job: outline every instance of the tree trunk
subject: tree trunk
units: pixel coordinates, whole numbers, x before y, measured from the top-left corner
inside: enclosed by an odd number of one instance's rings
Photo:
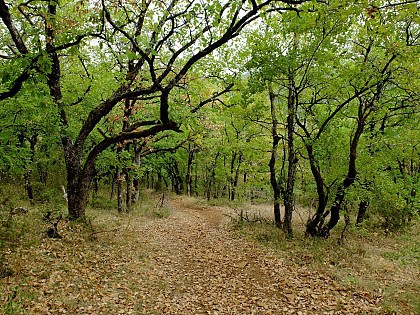
[[[369,201],[368,199],[364,199],[359,203],[359,207],[356,221],[356,225],[359,225],[363,223],[367,209],[369,205]]]
[[[132,205],[132,182],[131,177],[127,169],[124,172],[126,183],[126,202],[125,200],[126,206],[126,212],[130,212]]]
[[[67,171],[67,192],[68,204],[69,220],[85,220],[85,210],[88,203],[89,193],[90,184],[93,176],[93,173],[91,169],[82,170],[80,166],[80,160],[77,154],[75,154],[69,150],[67,150],[67,154],[65,154],[66,165]]]
[[[363,107],[363,103],[364,102],[360,101],[358,117],[358,122],[356,130],[352,140],[350,144],[350,152],[349,161],[348,172],[345,178],[338,188],[334,201],[330,209],[330,219],[327,225],[323,227],[321,232],[321,236],[328,238],[331,230],[336,226],[339,221],[340,217],[340,212],[343,202],[345,198],[346,190],[355,182],[357,174],[356,164],[358,144],[361,136],[363,132],[365,125],[365,120],[366,116],[364,114]]]
[[[281,191],[279,184],[277,180],[276,170],[277,150],[278,145],[280,138],[277,132],[277,128],[278,122],[276,116],[275,99],[275,95],[273,91],[271,86],[269,86],[269,92],[271,112],[272,124],[272,138],[271,157],[269,162],[270,176],[270,180],[271,186],[273,190],[273,194],[274,200],[273,199],[274,215],[275,223],[276,227],[281,228],[282,226],[280,207],[280,203]]]
[[[89,188],[92,177],[92,164],[82,168],[81,164],[83,151],[83,144],[73,144],[69,137],[64,133],[61,137],[67,174],[67,191],[69,220],[85,219],[85,211],[88,201]],[[60,115],[60,121],[64,129],[68,127],[68,123],[62,102],[61,79],[61,70],[59,57],[55,47],[55,31],[54,24],[45,21],[46,39],[46,50],[51,62],[51,70],[47,77],[47,81],[50,95]],[[57,12],[57,3],[52,1],[48,5],[48,15],[53,20]]]
[[[35,149],[36,144],[37,142],[38,136],[36,133],[31,136],[28,140],[30,144],[30,161],[29,166],[25,164],[24,177],[24,186],[27,193],[28,198],[31,204],[34,204],[34,198],[32,185],[31,178],[32,172],[32,168],[34,163]]]
[[[123,213],[124,211],[124,200],[123,183],[124,179],[121,172],[119,167],[118,167],[116,172],[117,182],[117,193],[118,209],[118,213]]]
[[[294,208],[294,188],[297,165],[298,161],[295,150],[294,145],[295,119],[295,94],[293,90],[292,80],[293,79],[289,78],[288,99],[288,106],[287,129],[287,142],[288,146],[287,150],[288,160],[288,168],[286,186],[283,198],[284,202],[285,211],[283,223],[283,228],[289,238],[293,237],[292,223],[292,219]]]
[[[328,200],[328,195],[325,190],[324,179],[321,174],[320,170],[313,153],[313,144],[306,144],[305,146],[307,151],[310,164],[311,171],[315,181],[316,185],[317,192],[318,198],[318,203],[316,212],[313,218],[309,220],[306,226],[306,234],[314,237],[316,236],[320,236],[319,226],[322,226],[324,218],[324,215]]]
[[[175,192],[178,195],[182,193],[184,188],[183,184],[183,180],[180,174],[178,165],[177,161],[173,158],[171,158],[171,160],[166,167],[170,177],[172,185],[172,188]]]
[[[234,170],[235,163],[237,156],[237,152],[236,152],[232,150],[232,155],[230,165],[230,173],[228,177],[229,186],[228,187],[228,198],[229,200],[233,200],[232,197],[233,190]]]
[[[67,193],[68,203],[69,219],[73,221],[74,220],[85,220],[85,210],[88,203],[89,186],[81,187],[76,184],[67,182]]]
[[[124,179],[126,183],[125,200],[125,211],[129,213],[131,206],[131,196],[132,198],[131,189],[131,179],[128,168],[124,167],[120,176]],[[130,117],[132,116],[133,108],[135,101],[131,101],[127,98],[124,103],[125,104],[123,116],[123,121],[122,132],[126,132],[130,126]],[[125,144],[121,141],[121,151],[124,150],[128,153],[130,150],[130,141]],[[120,210],[120,196],[118,199],[118,211],[121,212],[123,211],[122,207]],[[122,187],[120,187],[121,191],[119,195],[123,193],[122,191]],[[131,67],[131,64],[128,66]]]
[[[231,200],[233,201],[235,200],[238,183],[239,179],[240,169],[242,162],[243,153],[241,152],[239,152],[238,160],[235,172],[235,174],[232,185],[231,196]]]
[[[162,191],[163,187],[163,177],[161,173],[162,172],[157,172],[157,180],[154,187],[155,191],[159,192]]]
[[[189,144],[188,147],[188,155],[187,168],[187,172],[185,178],[187,191],[187,195],[190,196],[192,195],[192,174],[191,176],[192,170],[192,166],[194,158],[195,153],[197,152],[197,148],[195,147],[191,148],[191,144]]]
[[[140,190],[140,179],[138,175],[139,174],[136,174],[133,180],[133,192],[132,201],[137,204],[139,202]],[[135,166],[136,168],[140,168],[141,164],[141,150],[142,146],[136,140],[133,142],[134,152],[134,160]]]

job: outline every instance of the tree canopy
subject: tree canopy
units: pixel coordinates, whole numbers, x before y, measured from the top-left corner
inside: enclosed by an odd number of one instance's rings
[[[99,185],[118,185],[118,209],[122,211],[137,200],[141,185],[160,189],[166,185],[176,192],[219,198],[273,201],[275,223],[292,236],[292,217],[296,204],[317,208],[306,223],[308,235],[327,237],[343,215],[348,218],[353,211],[361,224],[367,207],[390,227],[403,225],[419,214],[420,157],[418,128],[420,79],[419,74],[420,34],[419,1],[362,1],[357,3],[337,1],[165,1],[50,0],[8,1],[0,0],[0,110],[2,118],[0,126],[0,171],[5,175],[22,179],[29,199],[35,201],[33,182],[67,188],[69,219],[84,218],[90,191],[99,189]],[[285,210],[280,214],[281,202]]]

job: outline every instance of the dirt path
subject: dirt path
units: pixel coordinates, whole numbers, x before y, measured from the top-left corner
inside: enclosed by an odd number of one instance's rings
[[[28,314],[174,314],[184,315],[193,314],[379,314],[379,300],[368,293],[349,291],[327,276],[312,271],[286,260],[279,259],[267,249],[234,236],[226,226],[222,208],[202,206],[174,198],[168,202],[173,211],[170,216],[162,219],[120,218],[120,228],[114,232],[97,234],[97,240],[90,243],[79,239],[72,239],[77,233],[67,232],[63,241],[44,240],[37,248],[22,249],[8,257],[15,264],[16,276],[0,283],[4,292],[11,292],[15,286],[19,286],[18,298],[25,299],[24,306]],[[118,218],[114,217],[96,218],[106,224]],[[30,292],[32,297],[26,298],[19,292]]]
[[[374,305],[378,302],[366,292],[351,292],[340,286],[330,278],[278,258],[267,249],[237,238],[225,227],[223,214],[221,208],[196,206],[177,200],[171,200],[171,206],[176,210],[169,218],[155,223],[150,228],[155,252],[150,256],[156,277],[162,284],[162,288],[155,301],[154,309],[160,314],[355,314],[378,313],[379,309]]]

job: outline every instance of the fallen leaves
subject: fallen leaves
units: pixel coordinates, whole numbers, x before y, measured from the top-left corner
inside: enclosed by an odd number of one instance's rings
[[[169,218],[150,220],[132,217],[130,223],[115,234],[98,234],[96,242],[89,242],[74,233],[66,233],[63,241],[45,239],[39,246],[22,250],[9,258],[26,262],[20,264],[19,277],[12,277],[2,283],[2,289],[9,290],[19,281],[21,289],[33,293],[33,298],[26,301],[25,306],[28,314],[203,314],[346,314],[375,313],[380,311],[378,298],[367,292],[361,292],[342,287],[326,275],[309,270],[290,261],[282,260],[267,249],[247,241],[235,238],[221,223],[224,217],[219,209],[198,207],[174,201],[171,205],[175,210]]]

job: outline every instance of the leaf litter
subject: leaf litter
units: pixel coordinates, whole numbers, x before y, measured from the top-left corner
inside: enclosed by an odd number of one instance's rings
[[[222,207],[202,207],[179,198],[171,198],[170,205],[173,210],[168,218],[152,219],[133,215],[122,218],[109,214],[96,218],[103,226],[113,227],[120,222],[120,229],[107,233],[96,234],[96,240],[90,241],[67,226],[61,226],[64,240],[43,239],[41,243],[30,248],[21,248],[7,255],[7,260],[15,272],[15,276],[0,280],[3,304],[7,296],[18,284],[19,290],[30,293],[31,297],[22,302],[27,314],[183,314],[232,314],[373,314],[384,313],[380,308],[381,296],[343,286],[329,276],[275,255],[271,250],[252,242],[236,237],[225,222]]]

